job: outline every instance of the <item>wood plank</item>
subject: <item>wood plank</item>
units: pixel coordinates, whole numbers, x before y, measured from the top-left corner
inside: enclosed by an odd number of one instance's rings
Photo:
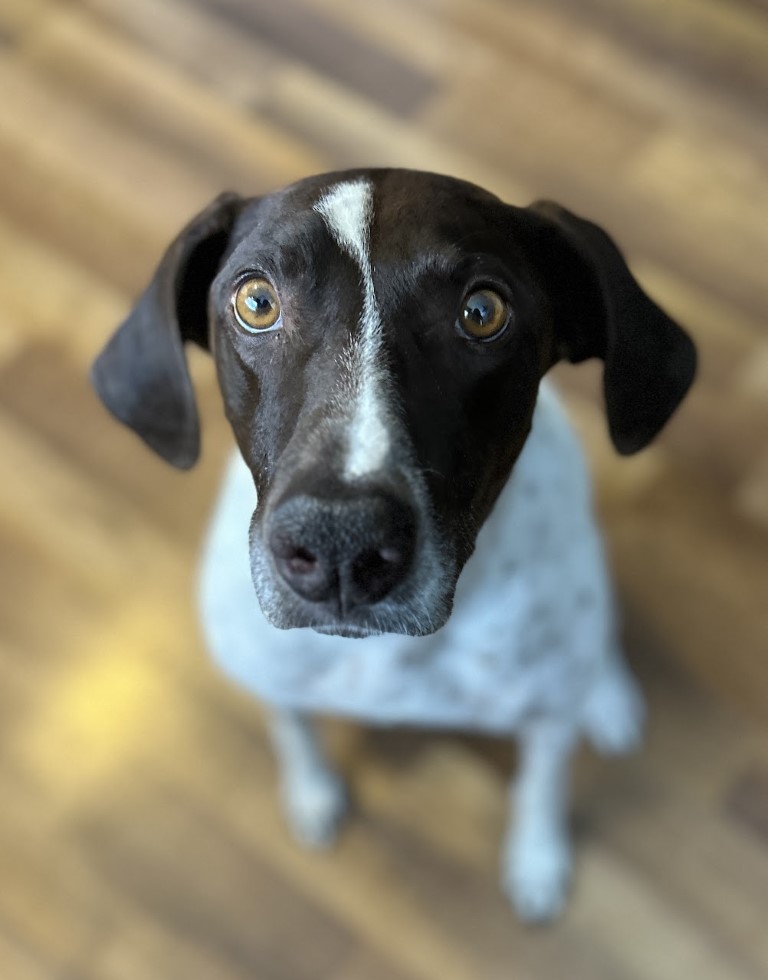
[[[334,21],[321,9],[306,5],[297,0],[283,0],[278,4],[264,4],[258,10],[244,0],[195,0],[218,17],[223,18],[241,32],[255,35],[259,43],[266,43],[278,54],[283,62],[300,62],[343,87],[359,93],[396,114],[407,117],[415,114],[434,89],[434,81],[417,67],[380,47],[374,38],[352,31],[344,21]]]
[[[277,4],[239,0],[3,0],[0,17],[0,796],[0,976],[15,980],[288,980],[329,976],[345,980],[562,980],[655,980],[682,975],[757,980],[768,975],[768,725],[768,367],[765,197],[768,10],[764,0],[583,0],[292,0]],[[533,932],[517,923],[498,886],[498,863],[515,752],[502,740],[323,724],[330,752],[348,780],[356,806],[335,850],[309,856],[292,843],[282,818],[262,708],[220,676],[203,646],[194,599],[197,555],[224,459],[232,444],[209,357],[189,351],[203,422],[204,453],[195,472],[177,474],[108,417],[87,384],[90,361],[146,282],[167,244],[185,220],[225,185],[257,193],[311,172],[368,163],[413,166],[466,177],[519,204],[548,193],[605,225],[624,248],[641,283],[696,336],[702,360],[696,389],[661,438],[644,454],[619,462],[607,438],[598,362],[555,370],[593,464],[597,501],[621,601],[625,643],[649,699],[649,732],[643,752],[611,763],[581,750],[572,774],[576,875],[572,902],[557,927]]]

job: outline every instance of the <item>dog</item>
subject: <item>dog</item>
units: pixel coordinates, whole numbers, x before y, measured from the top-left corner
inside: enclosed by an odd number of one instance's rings
[[[640,693],[622,657],[611,585],[594,519],[583,453],[544,374],[557,362],[601,358],[608,431],[619,454],[632,454],[651,442],[678,406],[693,380],[697,360],[692,340],[643,292],[605,231],[550,201],[518,208],[463,180],[409,170],[361,169],[312,177],[260,198],[222,193],[171,243],[145,293],[94,363],[93,384],[108,409],[172,465],[187,469],[198,458],[199,424],[183,344],[193,341],[213,354],[225,411],[239,449],[228,470],[205,550],[201,578],[202,620],[212,653],[225,672],[267,703],[286,816],[297,838],[313,848],[331,843],[346,809],[346,789],[321,748],[311,716],[322,712],[370,722],[480,730],[518,739],[519,765],[501,867],[502,885],[523,920],[544,921],[559,915],[567,895],[572,864],[568,832],[568,763],[583,735],[604,753],[630,750],[641,736],[644,709]]]

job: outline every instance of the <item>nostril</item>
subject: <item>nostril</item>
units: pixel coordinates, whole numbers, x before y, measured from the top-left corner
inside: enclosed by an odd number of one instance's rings
[[[274,556],[284,562],[289,564],[299,572],[311,570],[316,564],[318,560],[317,555],[305,545],[297,543],[291,534],[278,530],[272,533],[270,537],[270,547]]]
[[[349,597],[358,601],[375,602],[382,598],[401,580],[406,569],[410,562],[410,553],[406,550],[393,546],[387,546],[376,549],[370,549],[359,554],[352,564],[351,575],[352,595]]]
[[[401,563],[406,559],[403,553],[400,549],[393,547],[384,547],[378,550],[378,555],[383,562],[387,564],[397,564]]]
[[[299,576],[311,574],[316,570],[318,563],[317,557],[305,548],[297,547],[290,553],[279,556],[285,564],[286,568],[294,575]]]
[[[335,571],[314,550],[296,542],[293,535],[284,530],[276,529],[270,536],[269,543],[277,570],[285,582],[296,592],[309,601],[325,601],[334,591],[336,578]]]

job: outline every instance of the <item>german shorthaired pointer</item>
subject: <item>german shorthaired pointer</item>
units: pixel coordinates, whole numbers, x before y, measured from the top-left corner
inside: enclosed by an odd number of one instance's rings
[[[269,704],[286,814],[297,837],[312,847],[330,843],[345,809],[345,787],[324,755],[311,725],[313,713],[340,714],[387,726],[402,723],[480,730],[517,737],[521,751],[514,810],[502,856],[502,884],[523,919],[545,921],[561,911],[571,866],[567,826],[567,768],[572,749],[583,734],[603,752],[628,751],[641,737],[642,701],[621,657],[613,601],[580,448],[543,375],[559,360],[603,359],[607,425],[618,452],[635,453],[656,436],[685,395],[695,373],[695,350],[688,336],[641,290],[611,239],[598,227],[549,201],[517,208],[462,180],[406,170],[359,170],[313,177],[259,199],[224,193],[191,222],[170,246],[143,296],[94,364],[93,383],[108,408],[171,464],[189,468],[198,457],[199,421],[183,349],[187,340],[211,350],[239,453],[229,467],[203,559],[201,605],[211,651],[226,672]]]

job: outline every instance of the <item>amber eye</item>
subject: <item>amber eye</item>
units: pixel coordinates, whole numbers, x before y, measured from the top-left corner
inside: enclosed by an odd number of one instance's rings
[[[273,286],[264,278],[254,277],[242,282],[233,295],[232,304],[237,321],[246,330],[253,333],[259,333],[277,329],[281,315],[280,301]]]
[[[462,332],[474,339],[487,341],[496,337],[504,330],[510,318],[510,308],[504,299],[496,292],[488,288],[480,288],[468,293],[461,304],[461,309],[458,320],[458,325]]]

